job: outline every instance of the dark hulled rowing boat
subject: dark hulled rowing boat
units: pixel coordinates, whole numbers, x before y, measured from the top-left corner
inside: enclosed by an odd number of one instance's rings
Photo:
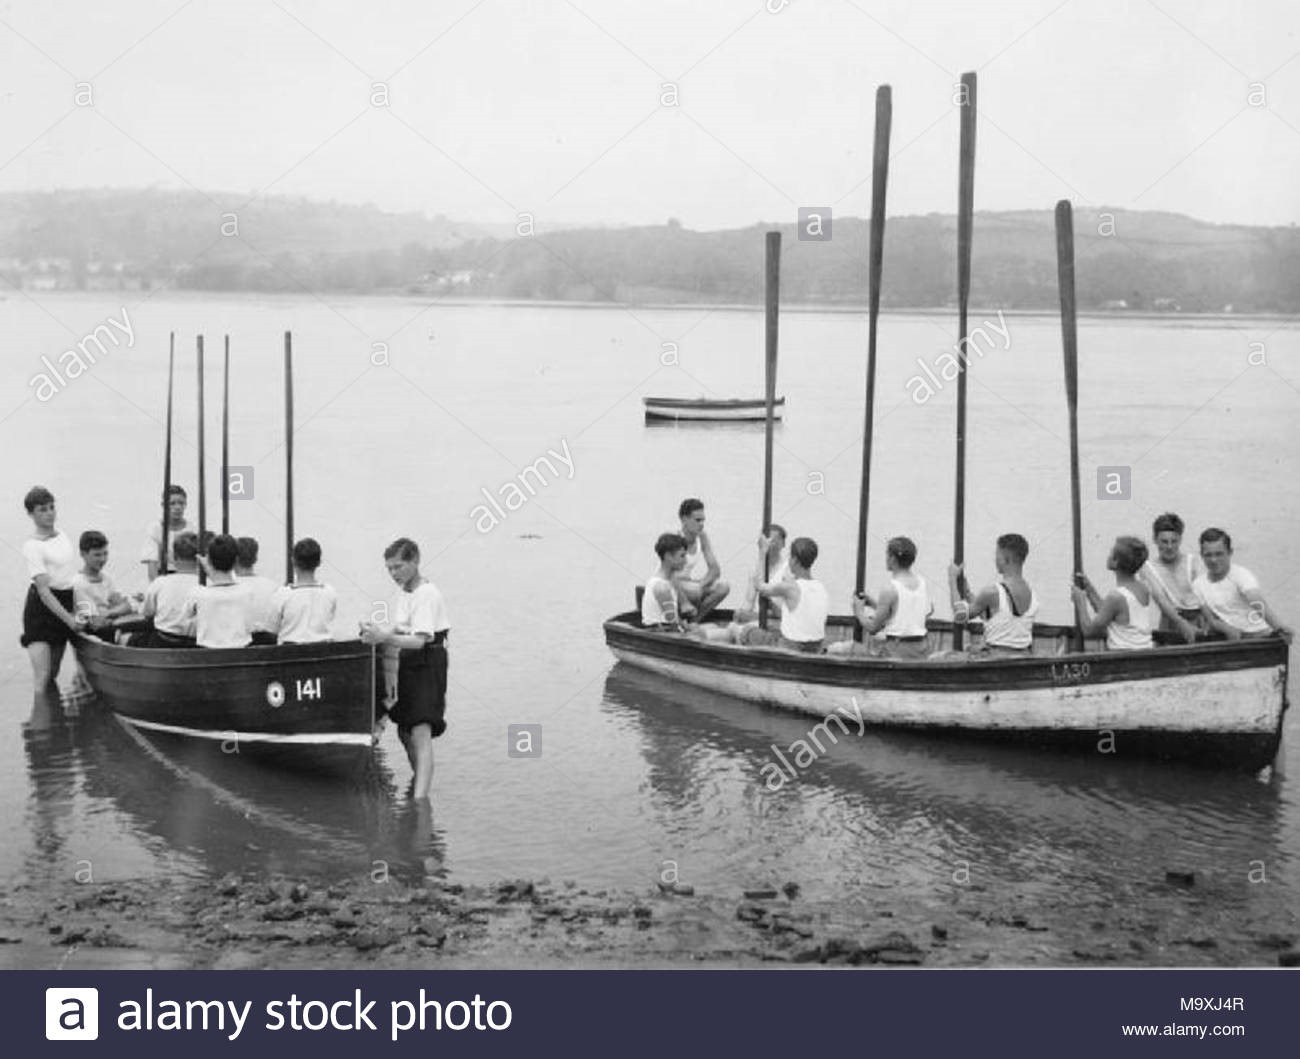
[[[643,397],[646,420],[698,421],[707,422],[762,421],[768,416],[766,399],[723,399]],[[774,415],[778,418],[782,417],[785,397],[775,399]]]
[[[226,753],[271,758],[278,762],[314,769],[350,769],[370,754],[375,716],[375,651],[360,641],[222,649],[189,648],[157,649],[115,645],[81,634],[74,642],[78,658],[96,695],[127,724],[147,732],[204,741]]]

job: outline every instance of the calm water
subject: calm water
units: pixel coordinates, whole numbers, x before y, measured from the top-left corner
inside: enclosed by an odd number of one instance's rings
[[[122,306],[105,298],[43,296],[42,307],[12,294],[0,303],[3,533],[0,623],[12,635],[0,658],[0,880],[70,881],[79,860],[91,860],[96,880],[264,868],[361,876],[376,859],[473,883],[523,874],[645,889],[670,859],[686,881],[727,893],[752,882],[796,880],[812,898],[906,886],[922,902],[942,893],[960,859],[989,886],[1105,897],[1177,865],[1214,880],[1225,902],[1247,911],[1300,905],[1300,812],[1294,779],[1260,780],[871,733],[839,746],[776,795],[763,790],[761,767],[808,723],[613,666],[599,623],[631,605],[632,589],[655,565],[650,545],[686,495],[702,495],[726,576],[743,583],[761,513],[762,427],[645,427],[641,395],[759,395],[763,319],[758,312],[420,305],[401,300],[153,298],[128,308],[136,345],[112,353],[44,403],[32,398],[29,377]],[[124,587],[143,587],[135,557],[159,487],[167,332],[179,339],[176,479],[196,493],[193,333],[233,338],[232,464],[254,467],[254,499],[234,501],[233,529],[262,539],[266,574],[283,568],[280,333],[294,330],[297,368],[297,532],[319,538],[348,629],[391,591],[380,556],[395,535],[415,537],[450,607],[454,627],[448,737],[438,742],[432,834],[401,802],[410,771],[391,732],[368,781],[350,786],[276,774],[235,760],[194,761],[128,734],[97,710],[33,716],[29,666],[17,643],[26,573],[17,550],[29,527],[19,500],[34,481],[57,493],[62,529],[102,528],[111,539],[110,571]],[[1246,319],[1227,321],[1087,321],[1080,333],[1085,557],[1100,584],[1108,541],[1172,507],[1195,529],[1221,522],[1281,613],[1300,623],[1297,436],[1300,329]],[[989,351],[971,377],[967,541],[973,579],[989,580],[993,537],[1014,528],[1032,543],[1027,573],[1044,600],[1045,620],[1068,620],[1069,523],[1068,458],[1058,323],[1053,318],[1009,317],[1010,348]],[[777,435],[775,509],[778,521],[821,542],[820,575],[846,606],[853,571],[865,323],[858,315],[791,312],[782,318],[782,384],[789,412]],[[945,315],[883,319],[869,569],[883,581],[883,538],[905,532],[920,544],[919,571],[941,584],[951,545],[953,388],[917,406],[904,382],[952,345],[954,321]],[[550,449],[571,453],[573,465],[487,533],[475,527],[475,508]],[[1133,500],[1095,500],[1096,466],[1131,466]],[[543,724],[541,759],[507,758],[506,724]],[[218,369],[210,374],[209,428],[219,421]],[[1269,886],[1246,884],[1250,861],[1266,863]],[[217,485],[218,445],[209,433],[210,490]],[[680,367],[660,364],[665,342],[679,345]],[[1251,342],[1263,342],[1267,365],[1250,365]]]

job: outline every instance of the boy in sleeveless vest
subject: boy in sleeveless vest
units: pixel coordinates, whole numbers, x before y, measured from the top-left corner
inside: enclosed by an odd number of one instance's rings
[[[725,599],[730,590],[729,584],[720,578],[720,567],[704,528],[705,516],[703,501],[697,498],[688,498],[679,505],[682,538],[686,541],[686,565],[676,578],[684,600],[684,608],[690,621],[699,622]]]
[[[647,580],[642,598],[641,609],[642,623],[645,627],[667,632],[680,632],[685,629],[681,616],[679,590],[676,578],[686,566],[686,541],[680,534],[664,533],[655,542],[655,552],[660,560],[660,565],[655,575]]]
[[[1186,642],[1193,642],[1197,635],[1208,628],[1201,611],[1201,604],[1193,588],[1193,582],[1205,572],[1196,554],[1181,552],[1181,542],[1184,530],[1184,521],[1175,513],[1165,513],[1155,519],[1153,525],[1153,539],[1158,554],[1146,562],[1137,577],[1150,591],[1161,612],[1159,630],[1178,633]]]
[[[954,563],[949,566],[949,585],[955,622],[962,624],[974,618],[984,618],[983,642],[971,648],[969,653],[976,657],[1017,657],[1031,652],[1033,641],[1033,621],[1038,612],[1039,603],[1031,587],[1023,576],[1023,566],[1029,551],[1027,540],[1019,534],[1009,533],[998,537],[995,550],[995,566],[998,576],[995,582],[982,588],[972,597],[966,584],[962,565]]]
[[[1232,547],[1230,535],[1221,529],[1212,527],[1202,531],[1199,540],[1205,573],[1194,582],[1194,589],[1201,604],[1207,622],[1214,631],[1230,639],[1278,634],[1289,644],[1292,639],[1292,630],[1280,620],[1265,601],[1256,578],[1249,570],[1232,562]]]
[[[758,586],[766,581],[777,582],[790,578],[789,558],[786,554],[787,533],[784,527],[776,523],[772,523],[766,536],[760,536],[760,543],[766,542],[766,551],[760,548],[755,570],[751,573],[749,587],[744,604],[734,613],[734,622],[744,625],[758,620]],[[773,604],[779,613],[781,605],[780,600],[772,600]]]
[[[1102,600],[1087,577],[1081,571],[1075,576],[1079,584],[1072,588],[1077,621],[1085,637],[1093,637],[1105,632],[1108,650],[1134,650],[1152,647],[1150,610],[1151,592],[1137,577],[1147,559],[1147,548],[1140,539],[1130,536],[1117,537],[1106,566],[1116,574],[1116,588]],[[1089,619],[1089,604],[1096,612],[1095,618]]]
[[[929,657],[930,645],[926,621],[934,609],[926,581],[912,570],[917,554],[917,547],[909,538],[900,536],[889,539],[886,548],[886,567],[890,575],[890,581],[874,600],[866,593],[856,594],[852,600],[853,613],[867,638],[883,633],[883,640],[867,640],[870,652],[897,659],[923,659]],[[845,640],[849,653],[856,653],[860,645]],[[875,609],[870,616],[865,612],[868,607]],[[838,654],[846,649],[836,644]]]
[[[824,650],[825,626],[829,611],[828,595],[824,585],[811,577],[811,569],[818,555],[818,546],[812,538],[799,537],[790,544],[789,577],[756,586],[759,597],[781,602],[779,632],[772,628],[764,629],[755,624],[737,628],[737,642],[747,646],[771,646],[798,652],[816,654]],[[770,542],[767,538],[759,538],[760,555],[765,555]]]

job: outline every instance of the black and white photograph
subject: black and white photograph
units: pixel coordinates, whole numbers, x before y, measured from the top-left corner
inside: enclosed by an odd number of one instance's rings
[[[917,970],[1279,968],[1300,965],[1300,796],[1286,762],[1300,757],[1289,662],[1300,590],[1300,7],[1279,1],[1049,0],[915,4],[866,0],[403,0],[365,5],[348,0],[7,0],[0,8],[0,627],[0,968],[24,971],[855,970]],[[1244,1036],[1246,1013],[1152,1015],[1162,1036]]]

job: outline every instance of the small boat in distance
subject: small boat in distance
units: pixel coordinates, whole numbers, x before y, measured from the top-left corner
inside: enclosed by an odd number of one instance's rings
[[[699,421],[717,422],[738,421],[765,421],[767,407],[765,399],[724,399],[643,397],[646,420]],[[782,395],[774,400],[774,418],[782,418],[785,399]]]

